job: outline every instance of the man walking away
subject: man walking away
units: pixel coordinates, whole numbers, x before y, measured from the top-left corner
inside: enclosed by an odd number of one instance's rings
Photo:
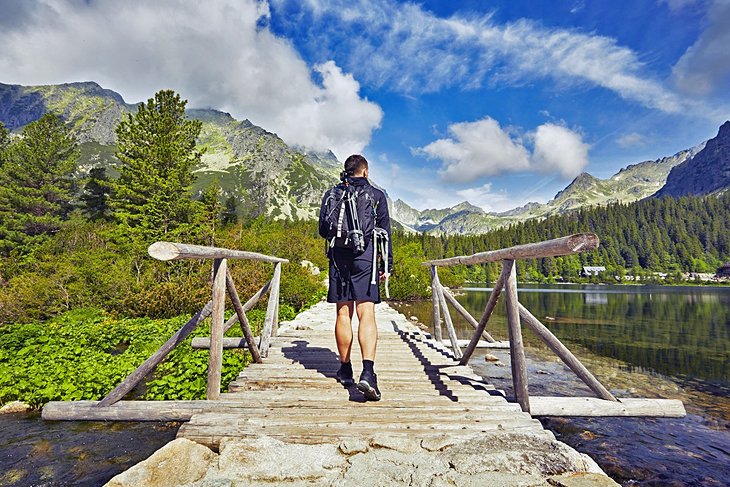
[[[329,283],[328,302],[336,304],[335,336],[341,363],[337,375],[338,381],[346,387],[352,386],[354,382],[350,353],[353,341],[351,322],[355,310],[359,320],[358,339],[362,354],[362,371],[357,387],[368,400],[378,401],[381,397],[374,368],[378,336],[375,314],[375,304],[381,302],[378,281],[387,278],[392,267],[392,251],[390,222],[386,198],[383,192],[371,186],[368,180],[368,162],[362,155],[351,155],[345,162],[340,184],[325,193],[320,211],[319,234],[327,240],[329,263]]]

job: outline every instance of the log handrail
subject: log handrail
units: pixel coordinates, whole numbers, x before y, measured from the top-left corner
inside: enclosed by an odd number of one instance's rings
[[[273,263],[288,263],[289,261],[285,259],[253,252],[234,250],[223,248],[161,241],[153,243],[149,246],[148,251],[149,255],[154,258],[162,261],[188,259],[240,259],[255,260]]]
[[[223,335],[234,323],[239,322],[254,363],[261,363],[268,350],[268,337],[262,335],[261,342],[264,346],[256,343],[245,312],[251,309],[265,293],[269,291],[269,303],[265,320],[264,333],[275,334],[278,317],[279,289],[282,263],[289,263],[287,259],[257,253],[222,248],[161,241],[149,245],[148,252],[151,257],[162,261],[186,259],[213,259],[213,279],[212,300],[198,313],[120,384],[97,404],[101,407],[110,406],[118,401],[138,384],[148,374],[207,317],[211,315],[211,335],[209,339],[209,359],[206,390],[206,397],[210,400],[217,400],[220,395],[222,356],[225,340]],[[227,259],[244,259],[261,261],[275,264],[274,277],[243,305],[239,299],[234,282],[228,270]],[[230,298],[236,313],[228,321],[224,322],[226,293]]]
[[[509,260],[552,257],[575,254],[599,248],[599,239],[597,235],[590,233],[582,233],[545,241],[520,245],[502,249],[477,253],[467,256],[460,256],[423,262],[422,265],[427,267],[434,266],[470,265]]]
[[[599,398],[611,401],[617,400],[555,336],[518,302],[515,268],[517,259],[532,259],[570,255],[597,249],[599,245],[599,237],[592,233],[582,233],[540,242],[526,244],[464,256],[460,256],[423,262],[423,266],[430,267],[433,310],[434,336],[441,344],[441,331],[440,318],[443,316],[452,346],[453,355],[461,365],[466,365],[481,338],[493,338],[484,330],[504,287],[505,292],[510,349],[511,368],[515,397],[524,412],[530,412],[530,406],[521,325],[521,319],[583,380]],[[439,266],[466,265],[474,265],[502,261],[502,272],[490,296],[482,318],[477,322],[439,282],[437,270]],[[476,329],[464,353],[461,353],[448,308],[447,302]]]

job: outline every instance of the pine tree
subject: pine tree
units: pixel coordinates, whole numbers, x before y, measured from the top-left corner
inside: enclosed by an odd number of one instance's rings
[[[190,190],[195,178],[191,171],[199,163],[203,153],[195,148],[196,141],[201,129],[201,122],[187,119],[185,112],[186,101],[172,90],[162,90],[145,103],[139,105],[136,115],[130,115],[117,126],[117,156],[121,162],[120,177],[112,182],[112,207],[116,218],[135,232],[144,234],[146,240],[158,238],[186,224],[193,223],[195,215],[195,204],[191,196]]]
[[[71,202],[75,184],[72,177],[79,154],[76,141],[62,120],[55,115],[50,113],[23,128],[21,137],[11,141],[4,151],[4,162],[0,168],[0,253],[7,255],[12,250],[18,248],[22,251],[30,250],[33,244],[41,241],[56,231],[72,209]]]
[[[9,133],[2,122],[0,122],[0,168],[2,167],[6,156],[6,151],[8,147],[10,142],[10,138]]]
[[[108,202],[110,190],[109,178],[107,177],[105,168],[101,167],[95,167],[90,171],[88,180],[84,187],[84,191],[80,197],[84,205],[84,211],[92,221],[103,219],[108,219],[110,210]]]
[[[235,225],[238,221],[237,209],[238,205],[237,201],[235,196],[231,196],[226,199],[225,204],[225,208],[223,213],[222,220],[224,225]]]

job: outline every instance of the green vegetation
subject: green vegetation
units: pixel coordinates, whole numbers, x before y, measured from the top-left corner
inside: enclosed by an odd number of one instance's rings
[[[75,169],[78,152],[76,142],[61,119],[52,114],[48,114],[25,127],[20,138],[4,143],[5,147],[0,158],[3,162],[0,168],[0,254],[7,255],[13,250],[27,251],[41,243],[51,234],[57,231],[61,222],[71,212],[71,201],[75,183],[71,176]]]
[[[730,217],[730,191],[719,196],[649,199],[627,204],[618,203],[605,206],[587,208],[541,220],[532,220],[481,235],[440,237],[422,236],[402,236],[403,243],[418,242],[429,260],[502,248],[584,232],[595,232],[602,240],[598,250],[573,256],[539,259],[530,259],[518,262],[518,280],[534,282],[553,282],[560,280],[573,282],[596,281],[616,282],[615,276],[636,276],[643,282],[659,282],[658,273],[667,273],[667,279],[659,281],[670,283],[682,281],[684,272],[712,273],[722,263],[730,260],[730,233],[726,227]],[[466,280],[478,282],[494,282],[499,274],[499,264],[489,264],[484,266],[460,266],[452,270],[456,276]],[[606,266],[604,275],[584,278],[580,275],[583,266]]]

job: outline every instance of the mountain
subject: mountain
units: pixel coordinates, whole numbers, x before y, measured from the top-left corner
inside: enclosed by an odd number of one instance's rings
[[[719,129],[717,136],[707,142],[704,148],[691,158],[673,168],[668,177],[666,183],[655,195],[656,197],[669,196],[676,197],[688,195],[705,195],[727,190],[730,186],[730,121],[726,121]]]
[[[341,165],[332,153],[308,153],[300,149],[290,147],[275,134],[271,133],[247,120],[239,121],[227,113],[211,109],[188,109],[188,116],[203,123],[198,145],[206,150],[199,167],[194,170],[198,177],[193,189],[198,193],[216,179],[226,198],[232,196],[239,202],[239,212],[255,215],[266,214],[274,218],[289,218],[310,219],[316,217],[323,192],[337,182]],[[116,138],[115,129],[122,117],[135,112],[136,105],[126,103],[120,95],[93,82],[83,82],[58,85],[28,86],[0,84],[0,121],[12,131],[16,131],[50,111],[59,114],[69,125],[80,144],[79,170],[82,174],[97,166],[106,167],[113,175],[118,161],[114,155]]]
[[[396,201],[394,207],[396,218],[406,223],[414,229],[436,235],[445,234],[477,234],[526,220],[560,214],[586,206],[607,204],[617,202],[627,203],[639,200],[650,196],[663,186],[672,168],[685,162],[703,150],[705,142],[695,147],[681,151],[671,156],[630,165],[607,179],[599,179],[585,172],[580,174],[567,186],[546,203],[530,202],[523,206],[508,211],[497,213],[489,213],[467,202],[446,209],[428,209],[420,212],[400,200]]]

